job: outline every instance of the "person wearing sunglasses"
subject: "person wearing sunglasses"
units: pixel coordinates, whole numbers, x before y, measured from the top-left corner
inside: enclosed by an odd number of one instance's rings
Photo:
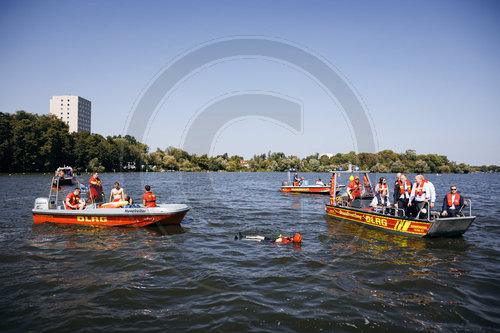
[[[456,217],[457,214],[466,204],[463,197],[457,191],[457,186],[453,184],[450,188],[450,192],[444,197],[442,210],[441,217]]]

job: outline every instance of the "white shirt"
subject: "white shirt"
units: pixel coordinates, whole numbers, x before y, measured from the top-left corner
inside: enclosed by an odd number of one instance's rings
[[[412,202],[415,197],[416,201],[422,202],[423,201],[426,199],[429,201],[431,198],[431,187],[429,182],[425,182],[423,186],[423,191],[422,195],[415,195],[416,193],[417,183],[415,183],[413,184],[411,193],[409,201]]]
[[[436,197],[436,193],[434,185],[429,181],[426,182],[429,184],[430,191],[431,191],[430,195],[430,199],[431,203],[435,203]]]
[[[400,195],[400,197],[398,198],[403,199],[408,198],[409,195],[407,191],[408,191],[408,186],[406,181],[405,180],[403,187],[404,185],[404,193]],[[399,183],[398,184],[399,186]]]
[[[322,181],[318,180],[316,183],[316,185],[325,186],[325,185]]]

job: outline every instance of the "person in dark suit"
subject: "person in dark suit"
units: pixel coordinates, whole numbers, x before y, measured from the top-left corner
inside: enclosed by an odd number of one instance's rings
[[[441,216],[444,217],[455,217],[462,207],[466,205],[463,197],[457,191],[457,186],[453,184],[450,188],[450,192],[444,197]]]

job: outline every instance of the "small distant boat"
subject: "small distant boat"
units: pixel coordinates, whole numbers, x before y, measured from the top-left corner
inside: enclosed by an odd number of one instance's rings
[[[62,166],[64,167],[59,167],[55,172],[56,183],[55,181],[54,184],[63,185],[72,185],[74,182],[75,176],[72,167],[68,166]]]
[[[319,185],[315,184],[310,186],[308,180],[304,180],[303,184],[298,185],[293,183],[291,179],[291,172],[296,172],[296,169],[288,169],[288,181],[282,181],[281,192],[288,193],[297,193],[318,194],[322,194],[326,195],[330,194],[331,186],[329,185]]]
[[[44,197],[36,199],[32,212],[34,224],[49,223],[85,225],[95,227],[142,227],[154,225],[179,225],[190,208],[184,204],[157,204],[157,207],[145,207],[141,205],[133,205],[129,208],[107,208],[106,204],[102,205],[92,202],[81,210],[66,210],[63,203],[65,196],[60,194],[58,189],[51,188],[48,198]],[[83,189],[82,193],[82,197],[87,193],[86,188],[79,184],[77,185]],[[57,181],[55,176],[53,181]],[[99,208],[104,205],[105,208]]]
[[[429,209],[424,213],[426,218],[416,218],[404,216],[404,210],[395,208],[371,208],[370,204],[375,194],[372,185],[368,176],[369,171],[362,171],[356,170],[353,172],[364,173],[363,180],[363,192],[355,207],[350,204],[346,196],[337,195],[339,192],[331,196],[329,204],[326,204],[326,213],[337,220],[353,222],[364,226],[402,235],[420,237],[450,237],[459,236],[466,232],[476,217],[472,216],[471,201],[467,199],[468,203],[469,213],[465,212],[459,216],[451,218],[441,218],[439,212],[433,212]],[[350,166],[349,171],[334,171],[332,178],[333,187],[338,189],[338,176],[343,173],[353,173]]]

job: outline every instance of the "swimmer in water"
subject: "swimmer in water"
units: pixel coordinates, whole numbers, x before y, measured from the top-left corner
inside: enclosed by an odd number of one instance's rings
[[[286,237],[280,234],[277,238],[274,238],[274,239],[262,236],[245,236],[240,233],[237,233],[239,234],[235,236],[235,240],[243,240],[260,242],[276,244],[296,243],[300,243],[302,239],[301,234],[297,233],[292,237]]]

